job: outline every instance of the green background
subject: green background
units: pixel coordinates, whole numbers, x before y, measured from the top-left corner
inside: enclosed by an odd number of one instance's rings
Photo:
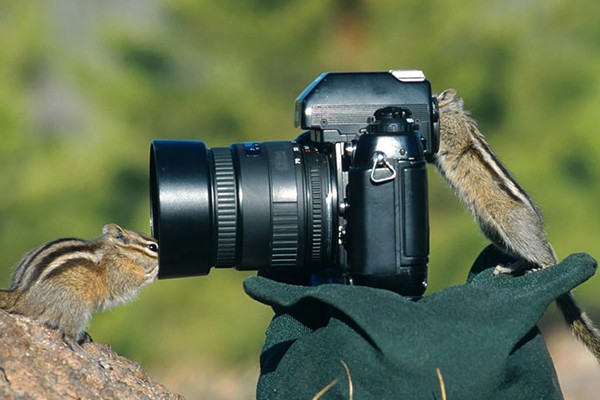
[[[422,69],[437,92],[453,86],[465,100],[494,149],[543,210],[551,240],[560,258],[580,250],[596,256],[600,227],[600,138],[598,132],[600,97],[600,2],[579,0],[458,0],[453,2],[372,0],[133,1],[79,2],[75,0],[0,2],[0,281],[7,288],[13,267],[25,251],[48,240],[66,236],[96,238],[104,224],[113,221],[131,229],[149,232],[148,177],[149,142],[153,139],[202,139],[211,147],[242,141],[291,140],[300,133],[293,125],[293,100],[318,74],[327,71]],[[111,344],[118,352],[141,363],[158,380],[192,398],[201,395],[191,382],[216,373],[229,383],[252,382],[270,310],[248,299],[240,287],[246,274],[220,270],[206,277],[160,281],[151,286],[133,303],[95,316],[89,330],[94,340]],[[431,230],[430,291],[463,282],[473,260],[486,243],[473,220],[433,168],[429,169]],[[600,307],[600,279],[593,279],[577,291],[577,297],[592,314]],[[240,398],[227,383],[214,389],[224,397]]]

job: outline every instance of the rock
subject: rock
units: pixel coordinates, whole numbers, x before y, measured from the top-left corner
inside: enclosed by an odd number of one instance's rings
[[[73,352],[63,340],[59,332],[42,326],[27,317],[12,315],[0,309],[0,398],[8,400],[13,399],[146,399],[184,399],[179,395],[171,392],[163,385],[153,382],[138,364],[118,355],[107,345],[95,343],[84,343],[79,351]]]

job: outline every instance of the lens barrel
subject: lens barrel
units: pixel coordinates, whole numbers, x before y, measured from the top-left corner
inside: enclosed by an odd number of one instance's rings
[[[160,278],[207,275],[211,267],[233,267],[242,270],[283,271],[303,270],[307,273],[332,263],[334,222],[335,187],[329,158],[314,147],[291,142],[239,143],[229,147],[208,149],[202,141],[180,141],[154,140],[151,145],[150,168],[150,184],[152,233],[160,243]]]

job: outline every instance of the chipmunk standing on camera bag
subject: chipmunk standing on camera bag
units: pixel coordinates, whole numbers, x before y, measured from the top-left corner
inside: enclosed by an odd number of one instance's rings
[[[501,162],[488,145],[471,115],[463,107],[463,100],[456,96],[456,90],[449,89],[437,96],[440,109],[440,147],[436,157],[435,164],[442,175],[450,184],[477,220],[485,236],[504,252],[518,259],[514,264],[496,267],[494,274],[521,272],[549,267],[557,263],[557,258],[545,231],[541,212],[534,202]],[[600,334],[586,314],[579,307],[569,292],[557,298],[557,304],[572,332],[592,352],[596,359],[600,362]]]

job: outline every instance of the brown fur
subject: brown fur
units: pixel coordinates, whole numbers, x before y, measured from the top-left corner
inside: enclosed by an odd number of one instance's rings
[[[16,267],[9,290],[0,290],[0,307],[9,312],[28,316],[62,332],[66,342],[72,347],[90,336],[83,331],[93,312],[131,300],[138,293],[140,289],[153,281],[158,271],[158,247],[155,240],[141,233],[126,230],[114,224],[109,224],[104,227],[102,236],[92,241],[77,239],[61,239],[47,243],[27,253]]]
[[[534,202],[492,151],[469,112],[464,109],[462,99],[457,97],[455,89],[449,89],[437,96],[440,108],[440,148],[436,158],[436,166],[442,175],[454,189],[458,196],[476,218],[483,233],[501,250],[521,261],[510,266],[500,266],[496,269],[497,273],[513,272],[522,268],[530,269],[545,268],[557,263],[557,257],[547,237],[541,212]],[[575,336],[582,341],[600,362],[600,333],[576,303],[570,292],[557,298],[557,304]]]

